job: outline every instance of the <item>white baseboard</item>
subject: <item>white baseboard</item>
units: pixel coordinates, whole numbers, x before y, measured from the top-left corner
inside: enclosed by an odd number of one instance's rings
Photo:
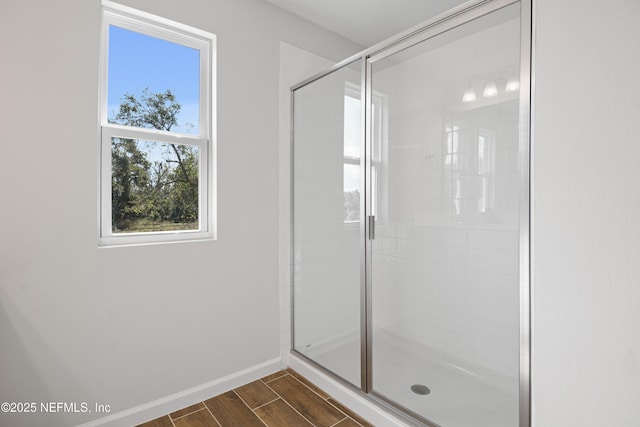
[[[281,358],[278,357],[209,382],[136,407],[82,424],[77,427],[130,427],[165,415],[241,386],[273,373],[281,369]]]

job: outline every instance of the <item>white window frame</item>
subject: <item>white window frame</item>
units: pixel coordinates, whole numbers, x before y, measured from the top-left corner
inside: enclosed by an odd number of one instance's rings
[[[215,239],[215,194],[214,190],[215,162],[215,131],[215,58],[216,38],[214,34],[109,1],[103,0],[100,78],[100,103],[99,192],[99,246],[115,246]],[[195,49],[200,52],[200,95],[199,131],[197,135],[119,125],[108,122],[108,75],[109,29],[111,25]],[[112,165],[111,152],[112,138],[124,138],[146,140],[169,144],[189,145],[198,147],[199,152],[198,191],[199,195],[198,218],[198,229],[154,232],[112,233]]]
[[[375,112],[373,116],[372,142],[371,165],[370,178],[371,176],[371,205],[372,215],[377,219],[378,213],[386,214],[386,206],[380,206],[379,199],[387,200],[386,179],[383,175],[383,159],[386,158],[388,111],[387,105],[388,103],[387,96],[377,92],[372,94],[371,102]],[[361,93],[360,86],[346,81],[344,93],[344,97],[350,97],[361,101]],[[360,166],[362,153],[358,156],[344,156],[343,165],[356,165]],[[345,226],[355,228],[359,227],[360,219],[351,221],[343,221]]]

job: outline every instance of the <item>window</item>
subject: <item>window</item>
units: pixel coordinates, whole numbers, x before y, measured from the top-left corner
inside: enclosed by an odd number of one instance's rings
[[[344,151],[343,182],[344,204],[344,223],[355,223],[360,221],[360,186],[361,138],[362,132],[360,90],[359,86],[347,83],[345,87],[344,104]],[[374,92],[372,96],[372,144],[371,163],[372,215],[377,216],[379,192],[384,190],[379,185],[379,174],[381,170],[384,122],[383,107],[385,100],[383,95]]]
[[[463,221],[465,214],[470,222],[477,221],[476,214],[487,214],[495,211],[496,195],[495,185],[496,181],[495,165],[496,161],[496,131],[468,125],[469,121],[457,120],[445,126],[445,158],[443,172],[445,189],[444,193],[450,206],[450,211],[452,215],[458,216],[457,221]],[[474,114],[479,114],[477,109]],[[467,127],[462,126],[467,123]]]
[[[361,108],[360,95],[357,88],[347,86],[345,90],[344,103],[344,161],[343,182],[344,204],[344,222],[349,223],[360,222],[360,162],[361,140],[362,125],[361,124]]]
[[[103,1],[101,98],[100,185],[100,245],[136,244],[213,238],[213,204],[213,134],[213,96],[215,35],[110,2]]]

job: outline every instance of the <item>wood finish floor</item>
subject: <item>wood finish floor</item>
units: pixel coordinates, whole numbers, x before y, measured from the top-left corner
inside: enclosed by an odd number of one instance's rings
[[[220,395],[140,425],[138,427],[262,427],[284,427],[288,426],[299,427],[309,426],[318,427],[374,427],[363,419],[346,408],[330,396],[293,370],[288,369],[273,374]]]

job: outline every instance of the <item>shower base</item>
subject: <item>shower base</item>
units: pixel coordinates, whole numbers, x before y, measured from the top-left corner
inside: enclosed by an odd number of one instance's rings
[[[474,371],[454,360],[403,340],[392,334],[377,333],[373,357],[373,377],[374,391],[429,420],[444,427],[512,427],[518,425],[518,407],[517,380],[494,373]],[[359,387],[360,379],[360,342],[354,339],[331,347],[327,351],[321,352],[316,349],[308,356],[341,377]],[[430,392],[426,395],[417,394],[410,389],[416,384],[427,386]]]

